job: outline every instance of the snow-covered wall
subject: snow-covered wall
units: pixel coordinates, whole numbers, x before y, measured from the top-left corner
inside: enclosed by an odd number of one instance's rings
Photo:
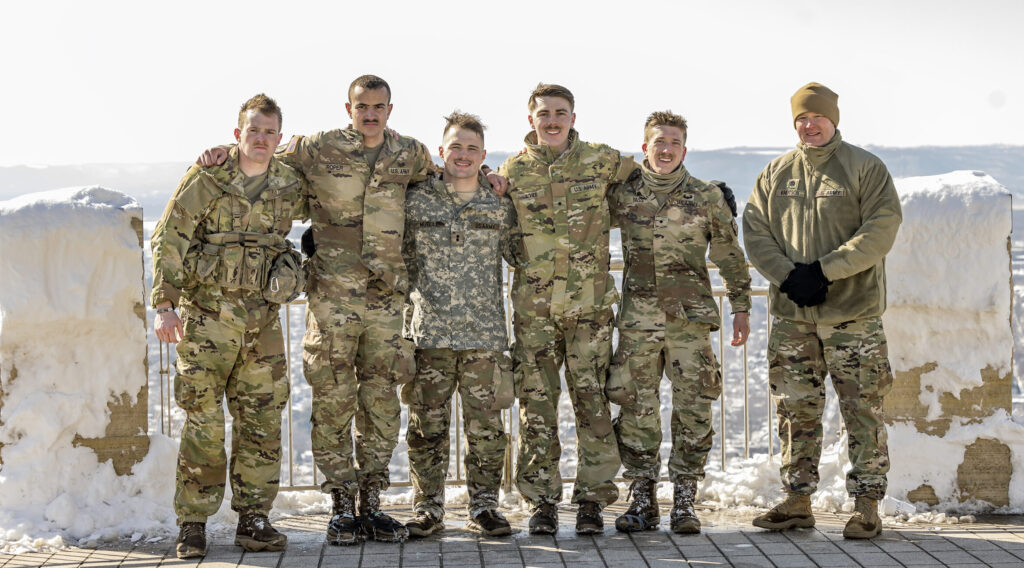
[[[887,259],[888,307],[884,319],[896,381],[884,404],[890,433],[891,472],[889,478],[889,495],[902,499],[946,503],[976,499],[1002,506],[1024,507],[1024,429],[1011,419],[1011,368],[1013,341],[1010,319],[1012,289],[1009,244],[1012,222],[1010,193],[995,180],[982,172],[958,171],[947,174],[896,180],[905,216],[899,235]]]
[[[117,476],[112,461],[102,459],[92,447],[104,446],[100,441],[111,436],[111,409],[127,414],[148,381],[145,367],[146,345],[141,230],[142,211],[136,200],[124,194],[96,186],[31,194],[0,203],[0,467],[0,549],[37,546],[40,541],[59,545],[63,534],[79,539],[116,535],[166,522],[170,507],[153,507],[152,494],[167,494],[168,478],[173,486],[173,452],[155,452],[172,460],[148,460],[135,467],[134,476]],[[141,404],[142,424],[116,434],[148,448],[145,427],[146,405]]]

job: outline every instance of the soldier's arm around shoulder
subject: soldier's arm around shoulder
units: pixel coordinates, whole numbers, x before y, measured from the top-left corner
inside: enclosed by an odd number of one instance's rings
[[[524,265],[527,258],[524,241],[515,208],[510,198],[507,195],[501,198],[501,204],[504,214],[504,221],[501,234],[502,244],[502,254],[505,261],[511,266],[516,267]]]
[[[771,163],[759,175],[743,213],[743,233],[744,247],[751,262],[769,281],[777,286],[783,282],[796,265],[788,258],[782,246],[775,238],[771,226],[769,198],[772,190],[773,169]]]
[[[629,179],[634,171],[639,171],[639,166],[636,162],[632,154],[628,154],[612,150],[617,155],[617,159],[614,172],[609,182],[612,183],[622,183]]]
[[[178,307],[184,283],[183,260],[193,239],[200,220],[219,193],[212,188],[212,184],[199,166],[192,166],[180,182],[154,229],[150,242],[153,255],[153,282],[151,300],[153,306],[168,300],[173,306]]]
[[[882,161],[869,153],[858,149],[862,156],[857,163],[856,174],[859,180],[859,197],[860,216],[863,222],[858,230],[838,248],[819,259],[825,276],[831,280],[846,278],[868,269],[882,261],[893,245],[902,219],[901,205],[891,175]]]
[[[705,186],[710,224],[710,240],[708,258],[718,266],[726,287],[733,313],[749,311],[751,306],[750,292],[751,288],[751,281],[745,256],[739,242],[738,227],[722,187],[713,182]]]
[[[402,247],[402,255],[409,277],[410,289],[417,287],[418,267],[416,262],[415,221],[414,216],[410,214],[413,204],[415,188],[410,188],[406,195],[405,212],[405,220]]]
[[[433,170],[433,162],[429,151],[424,144],[417,140],[413,140],[415,159],[415,164],[410,183],[421,182],[428,179]]]
[[[637,189],[642,182],[641,177],[641,170],[638,168],[632,171],[624,181],[611,184],[607,192],[606,198],[609,208],[612,226],[617,227],[621,226],[620,217],[623,211],[624,205],[624,195],[632,189]]]
[[[295,135],[276,149],[275,156],[280,161],[304,175],[308,175],[316,164],[319,156],[320,143],[323,133],[319,133],[312,136]]]

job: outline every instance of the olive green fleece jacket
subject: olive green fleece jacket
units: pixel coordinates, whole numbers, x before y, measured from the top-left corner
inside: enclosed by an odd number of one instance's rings
[[[759,176],[743,215],[744,243],[749,260],[770,282],[771,314],[777,317],[808,323],[831,324],[881,315],[887,306],[884,259],[894,242],[902,217],[900,203],[890,174],[882,161],[867,151],[843,142],[839,131],[826,146],[816,147],[803,144],[769,163]],[[824,275],[831,281],[824,304],[801,309],[778,290],[797,262],[810,263],[820,261]]]

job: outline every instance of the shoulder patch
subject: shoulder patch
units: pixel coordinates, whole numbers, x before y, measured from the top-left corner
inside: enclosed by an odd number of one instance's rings
[[[300,137],[297,135],[292,136],[286,149],[284,154],[288,155],[292,154],[296,151],[298,143]]]

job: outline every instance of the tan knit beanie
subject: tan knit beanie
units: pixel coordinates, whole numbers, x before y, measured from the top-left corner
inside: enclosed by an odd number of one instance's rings
[[[819,83],[811,82],[798,89],[791,99],[792,114],[794,122],[799,115],[805,112],[811,112],[823,115],[831,120],[834,126],[838,126],[839,120],[838,95],[827,87]]]

